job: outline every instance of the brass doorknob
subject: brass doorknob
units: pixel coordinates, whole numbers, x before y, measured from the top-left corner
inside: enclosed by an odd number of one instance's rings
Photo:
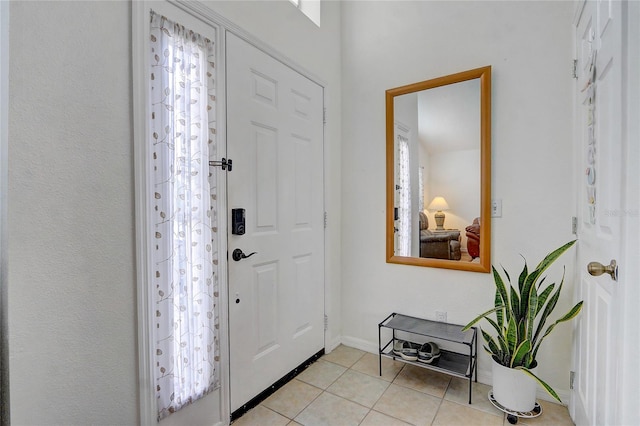
[[[609,274],[614,281],[618,281],[618,268],[617,264],[615,260],[611,260],[610,264],[607,267],[598,262],[591,262],[587,265],[587,269],[590,275],[595,276],[599,276],[605,273]]]

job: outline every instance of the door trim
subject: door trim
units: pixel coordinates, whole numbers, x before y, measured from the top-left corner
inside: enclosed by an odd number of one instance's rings
[[[138,366],[139,409],[140,425],[150,425],[157,421],[155,394],[153,388],[152,345],[152,328],[151,313],[153,309],[151,302],[152,298],[147,281],[149,267],[147,259],[147,254],[150,243],[144,230],[148,227],[147,212],[151,207],[147,206],[145,194],[147,183],[147,177],[145,172],[147,168],[146,154],[143,142],[137,143],[137,141],[145,141],[148,133],[148,127],[145,119],[146,103],[146,92],[145,88],[146,74],[149,64],[146,52],[147,38],[150,31],[150,20],[146,18],[149,7],[145,2],[132,2],[132,54],[133,100],[134,162],[139,167],[134,167],[135,193],[135,225],[137,278]]]
[[[577,175],[576,171],[582,167],[580,159],[581,145],[579,136],[580,132],[579,121],[579,111],[576,100],[578,95],[577,88],[577,83],[574,82],[572,92],[572,118],[573,122],[572,135],[573,149],[572,154],[573,162],[572,166],[573,176],[572,188],[578,188],[579,183],[576,177]],[[586,0],[576,0],[573,19],[571,27],[573,38],[572,43],[573,45],[572,60],[577,61],[578,55],[578,39],[577,35],[580,18],[586,4]],[[577,250],[574,250],[574,262],[576,266],[576,270],[573,275],[574,287],[573,302],[582,299],[580,292],[581,285],[580,280],[580,275],[577,269],[579,267]],[[573,388],[579,385],[571,382],[568,398],[568,408],[571,419],[575,422],[577,411],[576,401],[574,397],[578,390]],[[574,337],[572,342],[571,365],[570,364],[571,371],[577,371],[578,359],[578,347],[576,347],[576,338]],[[579,206],[580,198],[575,189],[572,194],[572,199],[574,207],[573,215],[577,218]],[[578,234],[579,223],[574,232],[577,238]],[[577,328],[574,324],[573,331],[575,336]]]
[[[0,2],[0,112],[0,420],[0,424],[9,424],[10,415],[9,362],[8,294],[7,226],[7,207],[8,189],[7,185],[8,171],[8,128],[9,122],[8,118],[9,82],[9,16],[10,2]]]
[[[622,54],[623,58],[622,77],[622,97],[623,119],[622,137],[625,148],[627,184],[623,195],[622,216],[624,233],[622,242],[623,250],[621,279],[624,304],[620,313],[623,326],[619,333],[619,340],[622,345],[619,349],[623,354],[618,374],[620,404],[615,411],[614,422],[621,424],[631,424],[638,421],[637,417],[638,409],[640,374],[636,368],[636,355],[640,350],[640,336],[636,326],[640,321],[640,313],[637,308],[640,297],[640,289],[636,283],[640,274],[640,265],[636,260],[640,254],[640,247],[638,243],[640,236],[640,171],[637,167],[640,157],[640,147],[637,142],[640,137],[640,76],[638,72],[640,68],[640,4],[635,1],[625,1],[622,5]]]
[[[132,53],[134,150],[135,212],[135,248],[137,271],[137,313],[139,421],[142,425],[157,425],[157,414],[154,381],[152,332],[154,312],[152,291],[148,281],[150,266],[147,253],[153,243],[145,231],[149,226],[147,213],[152,210],[152,206],[148,205],[146,197],[148,182],[146,171],[148,167],[146,142],[149,128],[147,121],[147,71],[149,67],[149,35],[150,31],[149,10],[155,10],[161,13],[169,7],[178,6],[180,13],[184,12],[204,23],[216,34],[216,56],[220,68],[217,80],[221,87],[217,88],[218,99],[225,99],[224,58],[222,47],[224,43],[224,32],[213,22],[207,21],[171,1],[144,1],[132,1]],[[227,297],[225,285],[220,285],[220,356],[228,358],[227,314],[226,309]],[[228,365],[220,361],[220,414],[222,419],[229,419],[228,386]],[[217,108],[217,121],[223,124],[216,128],[221,141],[226,139],[226,129],[222,119],[225,115],[225,106],[222,102]],[[222,174],[219,183],[218,194],[221,200],[226,200],[226,176]],[[226,282],[226,259],[222,257],[219,272],[221,284]],[[218,217],[218,227],[226,229],[226,215]],[[226,247],[226,233],[219,233],[220,247]],[[221,157],[226,155],[226,144],[220,144],[217,151]]]

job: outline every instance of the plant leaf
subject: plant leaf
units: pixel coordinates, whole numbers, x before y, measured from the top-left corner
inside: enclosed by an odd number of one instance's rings
[[[497,345],[492,336],[488,334],[488,333],[481,329],[482,334],[487,344],[491,354],[493,355],[497,355],[501,352]]]
[[[502,303],[505,307],[507,315],[510,316],[511,309],[505,285],[501,277],[495,267],[492,267],[496,288],[500,295],[502,299]],[[508,318],[505,318],[507,321],[508,323]]]
[[[546,276],[542,278],[538,284],[538,288],[539,290],[546,279]]]
[[[517,293],[515,288],[512,286],[510,286],[510,290],[511,304],[513,314],[516,318],[516,321],[520,321],[520,320],[525,313],[526,311],[522,309],[521,308],[520,302],[520,298]]]
[[[531,287],[534,286],[538,279],[546,269],[548,269],[551,264],[567,250],[575,244],[577,240],[572,240],[555,250],[550,253],[538,264],[533,272],[526,278],[523,290],[521,297],[526,297],[528,298]]]
[[[493,353],[487,346],[483,345],[484,350],[490,355],[495,356]]]
[[[526,356],[531,350],[531,342],[528,338],[521,343],[513,354],[512,359],[511,357],[510,368],[514,368],[518,366],[522,366],[524,360]]]
[[[555,250],[550,253],[537,265],[535,269],[527,278],[525,286],[530,283],[532,286],[547,268],[559,257],[567,250],[575,244],[577,240],[572,240]]]
[[[520,294],[522,294],[523,288],[526,278],[528,275],[528,267],[525,258],[525,262],[522,270],[519,276],[518,283]]]
[[[555,283],[552,283],[552,284],[545,288],[545,290],[538,296],[537,307],[536,312],[539,313],[541,312],[542,308],[548,297],[555,287]]]
[[[509,357],[513,353],[516,347],[517,343],[517,326],[513,317],[510,317],[507,329],[506,339],[508,347],[508,351]]]
[[[548,317],[555,308],[560,295],[564,280],[564,273],[563,277],[558,288],[556,292],[551,295],[544,309],[537,326],[536,331],[532,340],[532,344],[536,345],[537,341],[544,326]]]
[[[526,314],[526,318],[527,320],[526,329],[527,336],[530,340],[534,332],[534,323],[537,312],[538,302],[538,296],[536,288],[532,286],[529,297],[528,306],[528,311]]]
[[[555,327],[557,325],[563,322],[569,321],[579,314],[581,310],[583,305],[583,301],[580,301],[569,310],[564,316],[557,320],[550,326],[548,327],[546,331],[537,344],[533,354],[534,360],[537,353],[538,349],[540,345],[546,336],[550,334]]]
[[[504,354],[509,354],[508,345],[505,338],[504,333],[497,336],[498,340],[498,342]]]
[[[500,334],[502,333],[502,330],[494,320],[487,316],[485,319],[486,320],[492,325],[499,335]]]
[[[476,323],[483,318],[484,318],[492,313],[504,308],[505,307],[501,305],[496,307],[495,307],[478,316],[471,321],[466,325],[464,327],[462,330],[463,332],[468,330]]]
[[[531,289],[531,282],[527,278],[529,277],[528,272],[528,267],[525,259],[525,263],[523,269],[519,277],[519,286],[521,301],[520,311],[524,316],[528,311],[528,304],[529,296]]]
[[[511,282],[511,280],[509,275],[505,268],[501,265],[501,267],[504,273],[507,278],[507,280],[510,284]]]
[[[558,401],[561,403],[563,403],[558,395],[548,384],[538,377],[526,367],[517,367],[515,368],[523,371],[538,382],[548,393]]]
[[[518,323],[518,339],[516,343],[518,345],[522,342],[527,338],[526,336],[527,332],[526,330],[527,322],[525,317],[522,317]]]
[[[507,353],[508,351],[508,346],[503,335],[503,331],[499,331],[496,335],[496,336],[492,338],[495,342],[496,339],[500,349],[500,353]],[[489,317],[485,317],[485,319],[494,324],[495,324]],[[481,330],[484,336],[485,332],[485,331],[481,329]],[[487,332],[486,334],[490,337],[491,337]],[[485,335],[485,340],[487,340],[487,338]]]
[[[539,271],[538,275],[542,274],[551,264],[567,250],[575,244],[577,240],[572,240],[555,250],[548,254],[536,267],[536,271]]]
[[[504,326],[504,314],[503,310],[498,310],[497,312],[496,310],[496,315],[497,323],[500,329],[498,333],[502,333],[502,329]],[[497,306],[502,305],[502,300],[499,291],[496,289],[494,301],[494,306]]]

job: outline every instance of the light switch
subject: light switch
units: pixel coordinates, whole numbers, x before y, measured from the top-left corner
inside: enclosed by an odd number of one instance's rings
[[[502,200],[500,199],[493,199],[491,205],[491,217],[501,217],[502,215]]]

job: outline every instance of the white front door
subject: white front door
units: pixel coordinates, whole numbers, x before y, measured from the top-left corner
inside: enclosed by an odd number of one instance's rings
[[[235,411],[324,347],[324,219],[323,196],[323,88],[235,35],[227,33],[227,156],[233,160],[233,169],[228,175],[228,209],[245,209],[245,233],[241,235],[229,234],[228,242],[229,272],[230,375],[231,411]],[[248,257],[233,261],[232,254],[238,248]]]
[[[412,251],[412,242],[415,241],[419,244],[419,238],[412,238],[413,233],[419,234],[419,230],[412,229],[412,221],[413,213],[411,207],[413,205],[412,198],[410,160],[410,131],[408,127],[396,121],[394,124],[394,151],[396,160],[395,169],[395,181],[394,222],[394,255],[399,256],[412,256],[419,257],[419,250]]]
[[[625,290],[628,286],[628,274],[621,273],[617,281],[607,274],[592,276],[586,270],[590,261],[608,265],[612,259],[618,261],[621,270],[639,260],[630,258],[627,246],[628,213],[627,186],[632,176],[638,176],[627,165],[624,129],[626,109],[623,102],[626,85],[623,75],[624,57],[622,47],[623,17],[621,1],[587,1],[579,6],[576,30],[577,71],[576,110],[577,125],[576,163],[579,176],[576,180],[578,199],[578,240],[576,279],[578,298],[585,301],[582,315],[578,317],[574,347],[575,376],[571,410],[577,425],[607,425],[622,424],[621,419],[628,418],[620,402],[629,395],[623,395],[622,375],[637,374],[637,365],[630,371],[624,371],[632,365],[625,362],[626,352],[630,347],[623,337],[625,321],[639,316],[625,308]],[[637,244],[637,234],[632,240]]]

